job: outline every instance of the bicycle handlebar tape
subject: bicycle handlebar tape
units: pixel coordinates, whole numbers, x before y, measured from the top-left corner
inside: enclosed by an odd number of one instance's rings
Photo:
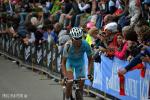
[[[120,85],[120,95],[125,96],[125,88],[124,90],[125,79],[124,75],[123,75],[119,73],[118,73]]]
[[[68,78],[64,77],[62,81],[62,85],[66,85]]]

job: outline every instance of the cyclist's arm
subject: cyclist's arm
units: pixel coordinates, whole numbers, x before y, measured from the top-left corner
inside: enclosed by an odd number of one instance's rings
[[[66,73],[66,57],[63,57],[62,60],[62,72],[65,78],[67,76]]]
[[[66,62],[68,55],[69,50],[70,48],[70,44],[69,46],[68,41],[64,46],[63,51],[62,64],[62,72],[64,76],[65,78],[66,76]]]
[[[88,75],[92,74],[91,73],[91,70],[93,66],[93,62],[92,55],[91,55],[89,56],[88,57]]]

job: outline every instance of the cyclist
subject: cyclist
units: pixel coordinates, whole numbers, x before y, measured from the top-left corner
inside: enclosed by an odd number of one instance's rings
[[[76,77],[76,79],[77,79],[85,77],[85,66],[84,53],[86,52],[88,59],[88,78],[91,79],[92,79],[92,76],[90,74],[91,68],[93,65],[92,55],[92,51],[90,45],[84,40],[82,40],[82,36],[83,34],[82,29],[77,27],[73,27],[70,31],[71,40],[67,41],[64,47],[63,53],[62,64],[62,70],[65,78],[69,79],[67,80],[74,79],[74,73]],[[71,98],[72,92],[72,83],[67,83],[66,88],[66,99],[68,100],[70,96]],[[82,94],[83,96],[83,89],[84,81],[81,81],[80,84],[79,88],[80,88]],[[81,100],[83,99],[81,96]]]

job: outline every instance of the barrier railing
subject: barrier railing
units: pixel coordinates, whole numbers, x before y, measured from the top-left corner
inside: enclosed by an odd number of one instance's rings
[[[119,81],[117,73],[118,69],[125,66],[129,62],[120,60],[114,57],[114,59],[110,59],[102,55],[101,58],[102,59],[101,63],[94,63],[94,79],[93,86],[88,88],[90,88],[90,90],[89,91],[95,94],[104,98],[108,97],[113,99],[117,99],[128,100],[126,99],[133,100],[147,100],[149,95],[150,75],[150,65],[149,63],[145,64],[146,68],[147,68],[145,78],[141,78],[138,70],[127,73],[125,77],[126,77],[125,90],[126,88],[126,96],[120,96],[119,93]],[[18,38],[13,38],[11,37],[7,34],[0,34],[0,52],[7,54],[10,56],[20,60],[24,63],[35,67],[36,68],[40,68],[45,71],[52,74],[52,75],[60,77],[60,67],[61,57],[61,53],[59,53],[58,47],[55,45],[51,45],[46,42],[43,43],[38,45],[32,44],[27,45],[23,44],[21,40]],[[86,57],[85,55],[86,63],[86,69],[87,71],[88,62]],[[89,81],[86,81],[85,84],[87,87],[89,85]]]

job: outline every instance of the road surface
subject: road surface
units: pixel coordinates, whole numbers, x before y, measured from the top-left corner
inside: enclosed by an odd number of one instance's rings
[[[52,80],[49,79],[45,76],[38,73],[32,72],[32,70],[27,69],[24,67],[18,67],[15,62],[14,64],[12,61],[6,59],[2,56],[0,56],[0,100],[62,100],[62,87],[57,83]],[[84,97],[84,100],[95,100],[94,98],[86,97]]]

